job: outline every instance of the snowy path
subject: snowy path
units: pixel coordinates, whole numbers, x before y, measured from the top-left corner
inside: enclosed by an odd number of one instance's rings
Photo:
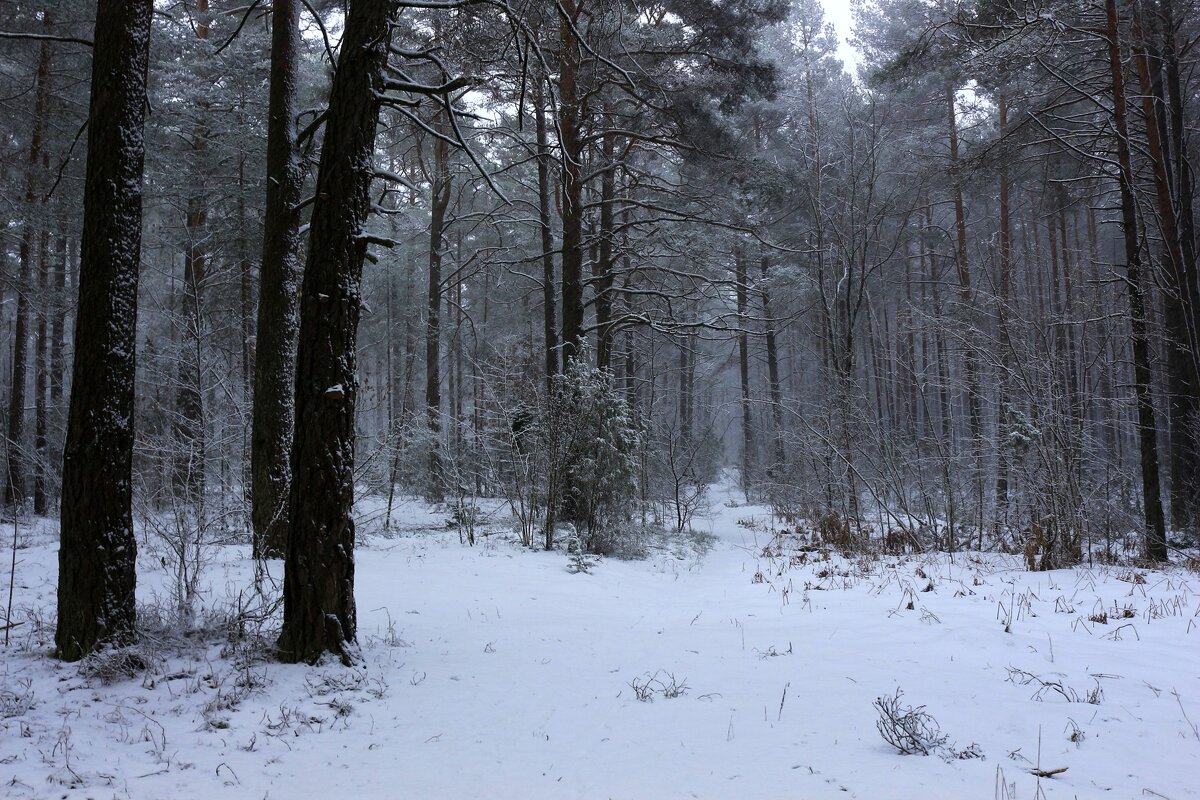
[[[28,678],[35,706],[0,722],[0,783],[5,797],[683,798],[995,798],[998,768],[1022,799],[1036,796],[1033,761],[1045,768],[1068,771],[1039,783],[1046,797],[1194,797],[1200,739],[1183,714],[1200,722],[1200,579],[1187,572],[1149,573],[1109,567],[1030,575],[995,557],[925,557],[871,564],[760,553],[772,538],[762,509],[716,506],[711,523],[716,542],[703,559],[659,553],[643,563],[606,559],[589,574],[569,574],[563,554],[527,553],[496,537],[471,550],[446,531],[378,540],[360,551],[357,580],[361,638],[368,663],[363,671],[259,665],[249,673],[268,684],[226,710],[213,698],[231,693],[240,673],[221,660],[171,663],[182,679],[93,685],[38,651],[5,651],[0,687],[18,693]],[[872,700],[900,687],[911,705],[924,705],[959,749],[975,742],[986,758],[963,760],[898,755],[878,736]],[[47,540],[23,552],[17,605],[52,601],[54,547]],[[670,682],[687,684],[682,696],[638,702],[630,681]],[[1098,704],[1068,701],[1056,691],[1010,679],[1009,666],[1054,682],[1082,701],[1099,686]],[[212,573],[217,590],[245,581],[246,563],[234,557]],[[1100,610],[1125,613],[1103,625],[1087,619]]]

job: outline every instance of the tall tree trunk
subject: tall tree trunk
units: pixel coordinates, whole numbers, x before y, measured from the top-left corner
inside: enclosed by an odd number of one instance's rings
[[[1106,26],[1118,163],[1123,236],[1124,240],[1134,373],[1145,529],[1145,556],[1153,560],[1167,560],[1165,525],[1161,495],[1156,423],[1151,393],[1152,374],[1146,320],[1146,308],[1141,267],[1133,168],[1131,161],[1127,117],[1127,105],[1122,67],[1119,22],[1116,0],[1105,0]]]
[[[777,481],[784,475],[785,456],[782,415],[782,389],[780,377],[776,327],[771,301],[769,286],[769,257],[764,253],[761,257],[760,266],[762,282],[761,293],[765,330],[764,335],[767,360],[768,386],[773,426],[772,434],[773,458],[770,471],[772,480]]]
[[[614,264],[613,245],[614,225],[615,175],[614,153],[616,136],[610,132],[603,135],[601,154],[603,171],[601,184],[598,256],[593,263],[593,281],[595,301],[595,321],[597,334],[596,361],[598,369],[606,370],[610,368],[613,333],[612,322],[614,276],[613,272]]]
[[[691,336],[681,336],[678,341],[678,353],[679,387],[677,416],[678,420],[678,443],[682,449],[690,448],[693,437],[694,356],[691,351],[692,345]]]
[[[910,254],[905,260],[905,293],[903,311],[897,314],[898,337],[902,343],[897,347],[902,351],[898,361],[905,378],[900,383],[906,408],[905,419],[907,433],[919,442],[921,437],[918,425],[919,411],[918,392],[923,382],[922,378],[924,371],[917,366],[917,343],[911,265],[912,258]]]
[[[559,130],[561,154],[562,209],[562,366],[564,373],[582,344],[584,335],[583,278],[583,148],[581,106],[578,83],[581,47],[575,34],[586,0],[562,0],[560,8],[559,93]]]
[[[242,441],[239,475],[236,488],[242,500],[249,503],[252,551],[254,546],[252,503],[252,475],[251,471],[253,371],[255,314],[254,305],[254,273],[248,235],[249,219],[246,185],[246,153],[238,156],[238,184],[237,197],[238,219],[237,249],[238,253],[240,353],[241,378],[239,415],[243,421],[249,418],[251,423],[238,425]],[[233,456],[229,448],[221,448],[223,471]],[[228,502],[225,497],[233,494],[227,483],[222,489],[222,515]],[[245,109],[244,96],[240,108]]]
[[[43,229],[40,236],[38,278],[37,282],[38,312],[35,336],[34,378],[35,406],[33,510],[36,515],[43,516],[48,513],[47,482],[48,478],[47,444],[48,422],[48,383],[49,361],[48,322],[49,310],[47,306],[50,286],[49,267],[49,230]]]
[[[1181,85],[1177,33],[1178,29],[1172,0],[1160,0],[1161,26],[1163,33],[1163,63],[1169,110],[1169,136],[1172,183],[1176,198],[1178,235],[1181,244],[1182,262],[1180,273],[1176,278],[1181,295],[1184,299],[1184,324],[1188,337],[1185,342],[1191,357],[1193,374],[1200,374],[1200,272],[1197,265],[1197,244],[1194,213],[1195,190],[1194,174],[1188,153],[1188,138],[1183,91]],[[1200,414],[1200,407],[1194,412]]]
[[[1138,16],[1135,11],[1131,28],[1134,59],[1139,81],[1148,152],[1154,179],[1157,217],[1167,258],[1164,271],[1166,290],[1162,292],[1164,306],[1163,317],[1167,334],[1167,390],[1170,443],[1169,459],[1170,485],[1169,503],[1172,523],[1182,529],[1196,524],[1200,489],[1200,450],[1195,439],[1195,426],[1200,423],[1200,377],[1197,373],[1197,362],[1189,347],[1195,341],[1188,318],[1194,312],[1189,291],[1189,278],[1196,272],[1194,246],[1190,234],[1186,243],[1177,224],[1176,207],[1172,197],[1169,142],[1160,130],[1159,120],[1163,115],[1161,81],[1155,79],[1161,72],[1153,67]],[[1155,57],[1153,66],[1158,67],[1159,58]],[[1174,31],[1167,34],[1173,39]]]
[[[542,278],[543,324],[545,355],[545,372],[548,389],[552,378],[558,371],[558,346],[555,292],[556,288],[553,250],[554,246],[551,224],[550,153],[548,144],[543,77],[539,77],[535,83],[534,97],[537,150],[538,206],[543,274]]]
[[[267,178],[255,343],[251,459],[253,543],[256,557],[282,557],[286,551],[286,536],[289,529],[288,498],[294,414],[295,369],[301,246],[299,206],[304,176],[295,123],[300,51],[300,0],[273,0],[272,40],[267,138]]]
[[[201,162],[208,148],[208,100],[202,98],[197,102],[195,112],[197,117],[192,130],[191,150],[197,170],[191,177],[194,188],[187,200],[186,219],[186,244],[181,308],[184,328],[178,365],[176,393],[175,458],[173,482],[176,491],[189,507],[199,509],[204,497],[207,459],[207,434],[204,414],[203,379],[204,322],[203,291],[205,287],[208,255],[207,250],[208,199],[203,189],[205,168]],[[196,0],[194,29],[196,36],[202,43],[207,41],[210,29],[209,0]]]
[[[463,318],[463,281],[459,271],[461,263],[461,232],[459,232],[455,272],[456,276],[450,295],[451,306],[448,310],[448,315],[454,319],[454,327],[451,345],[452,367],[450,378],[451,387],[450,410],[453,455],[457,463],[461,464],[464,383],[462,326]]]
[[[25,476],[24,439],[30,305],[29,297],[33,287],[35,252],[35,203],[38,191],[38,174],[43,171],[43,141],[49,88],[51,53],[50,43],[44,39],[40,44],[35,79],[35,99],[24,191],[26,214],[19,248],[20,274],[16,292],[16,313],[10,382],[9,419],[7,450],[7,480],[5,486],[5,504],[15,512],[25,496]],[[43,20],[44,27],[49,31],[51,27],[50,15],[46,14]]]
[[[748,492],[754,481],[757,460],[752,415],[749,365],[748,316],[748,281],[747,258],[740,244],[735,251],[735,291],[739,328],[737,336],[738,349],[739,376],[741,399],[742,436],[741,481],[743,491]]]
[[[1000,257],[999,294],[996,313],[998,340],[1000,351],[1000,372],[997,389],[998,395],[997,405],[1001,420],[997,463],[996,486],[997,525],[1006,524],[1009,487],[1009,454],[1005,442],[1004,420],[1008,417],[1012,402],[1012,344],[1009,325],[1012,279],[1012,237],[1010,209],[1008,160],[1002,159],[999,177],[999,241]],[[1006,96],[1002,93],[998,99],[998,124],[1001,137],[1007,134],[1008,122],[1007,117],[1008,105]]]
[[[56,646],[57,657],[74,662],[104,645],[124,645],[136,638],[136,546],[131,509],[137,294],[141,248],[143,141],[147,73],[153,0],[98,0],[93,52],[83,226],[71,398],[63,470]]]
[[[966,313],[971,316],[975,306],[968,256],[966,228],[955,104],[956,94],[953,84],[947,84],[948,126],[950,171],[954,194],[956,242],[955,257],[959,287],[959,299]],[[963,333],[965,337],[963,363],[972,457],[972,482],[977,503],[982,515],[983,471],[983,450],[981,396],[979,382],[978,354],[974,344],[975,334],[973,319]],[[979,534],[982,543],[983,526],[979,525]]]
[[[433,182],[431,188],[431,215],[429,239],[425,350],[426,360],[425,404],[430,437],[429,468],[429,498],[440,502],[444,489],[441,436],[442,432],[441,401],[441,353],[442,255],[446,213],[449,207],[452,187],[449,166],[449,145],[439,138],[433,141],[434,157]],[[435,121],[435,128],[442,133],[447,126],[442,116],[444,112],[439,111]]]
[[[923,260],[929,272],[921,277],[930,285],[935,325],[932,335],[937,383],[938,433],[932,437],[936,448],[944,498],[944,518],[946,522],[946,542],[952,545],[956,538],[956,527],[958,523],[957,499],[952,479],[952,458],[954,451],[954,428],[952,424],[951,401],[949,390],[949,372],[943,308],[940,289],[941,283],[941,274],[935,253],[931,245],[926,241],[922,244]],[[924,207],[925,229],[933,229],[932,207],[927,202]],[[935,524],[932,518],[929,523]]]
[[[64,236],[58,240],[60,257],[56,257],[53,267],[53,287],[51,291],[50,350],[50,368],[49,391],[50,402],[55,411],[56,419],[61,421],[65,414],[62,405],[65,381],[64,339],[66,334],[67,303],[66,298],[66,280],[70,262],[74,256],[74,240],[69,244]]]
[[[289,529],[283,593],[283,624],[278,646],[279,657],[286,662],[314,662],[328,651],[351,663],[356,654],[356,611],[354,597],[354,522],[353,515],[357,329],[361,308],[362,263],[368,246],[362,232],[371,208],[370,191],[377,123],[391,33],[389,0],[353,0],[349,6],[336,72],[332,82],[324,142],[319,165],[308,252],[302,283],[296,379],[296,422],[292,453],[293,477],[289,493]]]
[[[238,234],[237,238],[238,260],[240,328],[241,338],[242,395],[243,403],[249,403],[252,396],[253,374],[255,313],[254,308],[254,277],[248,239],[248,227],[250,223],[246,199],[246,155],[241,154],[238,161]]]

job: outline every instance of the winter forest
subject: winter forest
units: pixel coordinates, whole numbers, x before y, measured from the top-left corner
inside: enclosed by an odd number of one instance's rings
[[[1200,7],[1192,0],[852,0],[327,0],[0,0],[0,401],[2,409],[0,792],[4,797],[413,797],[1200,798],[1191,773],[1200,756],[1200,282],[1194,164],[1200,164]]]

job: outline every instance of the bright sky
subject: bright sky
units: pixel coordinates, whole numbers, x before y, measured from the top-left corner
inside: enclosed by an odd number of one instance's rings
[[[846,42],[852,33],[853,19],[853,9],[851,0],[823,0],[823,4],[826,22],[833,24],[841,43],[838,52],[848,72],[854,75],[857,69],[858,61],[857,51]]]

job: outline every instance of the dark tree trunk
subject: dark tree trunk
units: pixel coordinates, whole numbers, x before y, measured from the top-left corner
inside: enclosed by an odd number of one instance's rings
[[[740,246],[735,253],[735,288],[739,330],[737,335],[739,367],[739,378],[741,399],[742,435],[741,482],[743,491],[748,491],[753,484],[756,461],[755,441],[752,416],[749,367],[748,316],[748,290],[747,259]]]
[[[197,116],[192,133],[191,147],[196,169],[191,178],[196,187],[187,200],[186,223],[187,243],[185,253],[182,302],[183,332],[177,375],[173,484],[178,497],[185,498],[188,506],[198,509],[206,489],[207,440],[203,393],[203,351],[205,342],[203,295],[207,276],[208,256],[206,245],[208,220],[208,200],[203,188],[205,171],[202,159],[208,148],[208,100],[200,99],[195,110]],[[196,0],[194,29],[198,40],[207,41],[209,33],[209,0]]]
[[[246,154],[238,156],[238,232],[237,236],[241,349],[240,357],[241,377],[240,407],[242,414],[250,414],[251,426],[240,425],[242,444],[239,463],[240,471],[235,488],[226,483],[222,487],[222,515],[231,489],[236,488],[244,502],[249,504],[252,554],[257,551],[256,538],[253,532],[252,479],[251,465],[252,449],[252,410],[255,313],[254,298],[254,271],[248,236],[250,220],[247,204],[246,177]],[[224,475],[233,457],[228,448],[221,448],[222,471]]]
[[[1184,326],[1187,332],[1186,351],[1179,350],[1185,357],[1190,354],[1193,375],[1200,375],[1200,271],[1197,266],[1196,239],[1194,212],[1195,189],[1193,168],[1189,159],[1184,97],[1181,85],[1179,56],[1177,39],[1178,25],[1174,12],[1172,0],[1160,0],[1161,24],[1164,34],[1163,59],[1169,111],[1172,184],[1175,192],[1177,208],[1177,222],[1182,254],[1182,266],[1177,279],[1184,302]],[[1200,400],[1197,400],[1196,414],[1200,415]],[[1195,447],[1200,448],[1200,442],[1194,442]]]
[[[94,42],[78,304],[71,397],[63,470],[56,646],[58,658],[74,662],[105,644],[124,645],[136,638],[135,580],[136,550],[131,507],[137,293],[141,244],[141,191],[144,157],[143,130],[146,105],[146,83],[153,0],[98,0]]]
[[[425,346],[426,368],[425,402],[430,437],[429,470],[429,499],[441,501],[444,489],[442,457],[441,376],[441,307],[443,294],[442,279],[442,256],[446,214],[450,203],[452,186],[449,168],[449,145],[441,139],[435,139],[433,143],[434,155],[434,168],[431,192],[431,215],[429,240]],[[447,125],[440,110],[434,124],[436,129],[443,133]]]
[[[297,287],[300,275],[300,216],[297,210],[303,187],[303,169],[296,137],[296,94],[300,53],[299,0],[274,0],[267,140],[267,181],[255,346],[251,452],[252,516],[255,557],[282,557],[286,551],[290,457],[293,432],[296,340],[298,325]]]
[[[49,260],[49,230],[43,229],[40,237],[38,278],[37,282],[38,312],[35,337],[34,378],[35,406],[33,510],[36,515],[45,516],[48,512],[47,484],[48,478],[47,448],[48,418],[48,382],[49,360],[48,334]]]
[[[613,334],[612,322],[614,273],[613,237],[614,233],[615,165],[614,161],[615,134],[607,133],[603,136],[601,153],[603,172],[601,179],[600,211],[598,253],[593,269],[593,283],[595,300],[596,348],[596,365],[604,371],[610,369]]]
[[[581,108],[578,86],[580,48],[574,30],[580,19],[584,0],[563,0],[560,11],[559,94],[559,128],[561,153],[562,207],[562,367],[565,372],[582,343],[584,335],[583,275],[583,150]]]
[[[16,293],[16,312],[10,382],[9,419],[7,450],[7,479],[5,487],[5,503],[15,511],[25,496],[24,432],[25,428],[25,394],[28,366],[28,347],[30,306],[29,297],[33,286],[35,251],[34,205],[38,190],[38,175],[43,169],[43,143],[51,57],[50,43],[43,40],[40,46],[35,79],[35,102],[25,180],[25,200],[26,218],[19,248],[20,276]],[[43,23],[49,31],[50,17],[46,15]]]
[[[767,361],[768,384],[773,426],[772,436],[773,450],[773,461],[771,465],[772,480],[780,480],[784,474],[785,460],[782,413],[783,409],[782,390],[779,367],[776,327],[769,290],[769,257],[763,253],[760,264],[762,281],[761,294],[765,329],[764,333]]]
[[[959,288],[959,299],[966,313],[971,317],[975,304],[968,257],[966,222],[960,170],[958,135],[955,104],[955,90],[951,84],[947,89],[950,172],[954,193],[956,241],[955,258]],[[969,329],[963,332],[966,338],[963,355],[963,365],[973,466],[972,471],[972,482],[976,498],[982,512],[983,450],[981,396],[979,382],[978,354],[973,343],[975,332]],[[984,534],[980,525],[979,536]]]
[[[8,418],[9,422],[6,445],[7,465],[7,479],[5,485],[5,505],[16,514],[20,505],[24,502],[26,488],[24,448],[25,430],[25,388],[27,376],[29,304],[28,298],[33,269],[32,222],[26,221],[27,232],[22,237],[19,252],[20,274],[16,289],[16,315],[14,327],[13,352],[11,367]]]
[[[914,440],[916,448],[915,455],[920,458],[927,434],[928,401],[926,395],[928,354],[927,325],[922,325],[918,336],[917,325],[917,309],[924,307],[924,247],[916,241],[918,276],[920,287],[919,296],[914,297],[911,254],[905,272],[905,295],[904,328],[906,332],[904,349],[905,355],[904,363],[908,378],[905,382],[909,412],[909,430]]]
[[[462,326],[463,318],[463,284],[458,271],[461,260],[461,235],[459,238],[458,257],[455,262],[455,279],[448,299],[447,317],[453,319],[454,325],[450,346],[451,366],[449,378],[450,400],[449,404],[451,431],[452,454],[456,462],[460,463],[462,440],[463,403],[464,385]]]
[[[679,359],[678,363],[680,388],[678,397],[679,445],[685,450],[691,446],[693,435],[694,380],[695,376],[694,365],[694,355],[691,351],[693,343],[690,336],[684,336],[679,339],[678,350]]]
[[[1153,560],[1167,560],[1164,514],[1161,499],[1160,474],[1156,424],[1151,392],[1152,375],[1146,319],[1146,307],[1140,257],[1136,201],[1134,194],[1134,180],[1128,136],[1127,106],[1121,57],[1119,22],[1116,0],[1105,0],[1109,61],[1116,145],[1119,167],[1119,180],[1128,290],[1134,374],[1134,387],[1136,396],[1145,528],[1145,556]]]
[[[1171,521],[1176,527],[1185,528],[1195,524],[1200,483],[1200,452],[1193,433],[1200,414],[1200,378],[1189,346],[1194,340],[1187,318],[1192,311],[1189,282],[1195,271],[1195,254],[1190,232],[1185,242],[1177,221],[1175,204],[1172,197],[1169,140],[1158,123],[1164,111],[1159,57],[1151,58],[1136,13],[1131,27],[1134,61],[1139,79],[1147,147],[1154,179],[1157,217],[1166,254],[1164,273],[1168,289],[1163,292],[1163,318],[1167,334],[1167,391],[1170,444],[1169,456]]]
[[[64,238],[59,240],[60,256],[55,259],[51,300],[49,397],[57,419],[61,421],[64,410],[62,406],[65,380],[64,340],[66,331],[66,280],[69,264],[73,257],[74,245],[69,246]]]
[[[336,73],[332,85],[302,288],[296,378],[296,422],[292,453],[293,477],[289,494],[289,526],[284,584],[284,620],[277,648],[282,661],[313,663],[328,651],[349,664],[356,654],[356,611],[353,591],[355,530],[353,516],[355,378],[357,329],[361,308],[361,275],[367,244],[363,229],[371,208],[372,164],[384,74],[391,37],[390,14],[393,4],[387,0],[354,0],[349,5]]]
[[[246,199],[246,180],[245,169],[246,155],[239,156],[238,173],[238,235],[237,239],[238,255],[239,297],[241,338],[242,396],[244,404],[252,398],[255,321],[254,298],[254,272],[249,250],[248,229],[250,222]]]
[[[1000,356],[1000,373],[997,387],[1000,422],[999,450],[997,460],[996,491],[997,513],[1000,521],[1005,521],[1009,490],[1009,455],[1004,444],[1005,439],[1003,427],[1007,409],[1012,402],[1011,393],[1012,344],[1009,328],[1009,306],[1011,299],[1012,250],[1008,167],[1005,159],[1001,165],[999,180],[999,239],[1000,257],[999,294],[996,314]],[[1000,134],[1003,138],[1007,131],[1007,99],[1002,93],[998,99],[998,119]]]
[[[556,287],[553,251],[554,245],[551,224],[550,154],[548,145],[543,78],[539,78],[535,84],[535,123],[537,142],[538,209],[541,240],[543,276],[542,281],[544,345],[545,349],[545,370],[548,389],[552,378],[558,371],[558,343],[555,293]]]

